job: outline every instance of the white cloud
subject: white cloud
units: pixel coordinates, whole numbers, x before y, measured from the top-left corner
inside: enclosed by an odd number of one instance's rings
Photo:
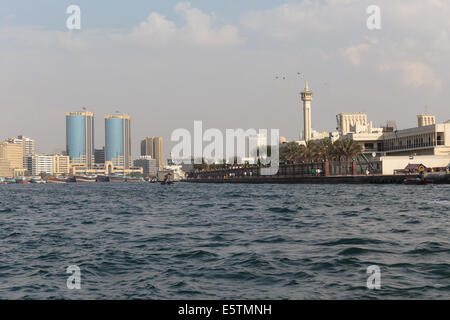
[[[185,22],[183,26],[177,27],[174,22],[168,20],[163,16],[157,13],[151,13],[146,20],[135,27],[131,35],[133,39],[145,44],[156,45],[166,44],[170,42],[175,43],[181,43],[208,46],[223,46],[240,44],[244,41],[240,36],[237,27],[230,25],[226,25],[219,27],[214,27],[215,19],[215,13],[208,14],[196,8],[192,8],[190,2],[182,2],[175,5],[175,12],[181,16]]]
[[[359,67],[361,63],[361,55],[366,52],[370,49],[375,45],[377,44],[377,40],[372,40],[372,41],[368,43],[364,43],[356,45],[352,45],[348,47],[341,50],[341,55],[346,59],[355,67]]]
[[[403,119],[412,106],[422,106],[432,100],[441,113],[448,114],[447,102],[450,98],[445,79],[450,79],[450,23],[450,1],[424,0],[393,1],[379,0],[382,17],[382,30],[374,32],[366,29],[366,7],[373,1],[357,0],[305,1],[297,3],[287,3],[272,9],[242,12],[238,24],[224,22],[212,12],[205,12],[185,2],[177,5],[173,11],[182,19],[170,19],[157,12],[152,12],[129,32],[121,30],[84,29],[80,32],[58,32],[34,27],[0,26],[0,86],[5,94],[0,95],[0,107],[3,113],[0,125],[5,135],[12,136],[21,133],[37,137],[40,146],[64,146],[64,112],[86,106],[100,115],[118,110],[131,113],[133,120],[133,152],[137,150],[138,140],[144,135],[162,135],[167,140],[173,128],[189,126],[193,120],[203,119],[206,126],[225,127],[281,128],[281,135],[296,139],[301,130],[298,93],[304,85],[297,71],[306,75],[314,92],[313,115],[313,128],[331,130],[335,127],[334,114],[345,111],[367,111],[375,123],[384,123],[386,114],[393,118]],[[97,145],[102,142],[103,127],[101,120],[97,122]],[[40,123],[52,123],[52,132]],[[286,76],[285,80],[275,80],[276,75]],[[17,121],[17,115],[31,115]],[[401,105],[393,110],[392,105]]]
[[[382,72],[391,71],[400,72],[401,79],[406,86],[414,88],[427,88],[436,90],[440,90],[442,87],[442,82],[436,75],[430,67],[424,63],[419,61],[414,61],[410,62],[398,62],[385,64],[381,64],[379,67]]]
[[[142,22],[137,26],[133,30],[131,34],[131,38],[138,41],[146,41],[150,43],[160,44],[164,44],[172,38],[173,38],[177,30],[175,24],[171,21],[168,20],[163,16],[157,13],[150,13],[146,21]]]

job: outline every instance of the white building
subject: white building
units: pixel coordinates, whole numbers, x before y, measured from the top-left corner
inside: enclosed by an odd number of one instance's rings
[[[442,167],[440,168],[450,167],[450,155],[422,155],[418,156],[383,156],[379,158],[382,163],[382,174],[387,175],[393,174],[398,170],[402,170],[409,164],[421,164],[428,168],[435,168]]]
[[[50,175],[54,174],[54,157],[51,155],[33,155],[31,156],[25,156],[24,158],[24,162],[29,173],[30,174],[34,176],[37,176],[43,173]]]
[[[418,127],[400,130],[396,130],[393,132],[385,132],[381,138],[381,142],[380,151],[388,155],[444,155],[442,156],[450,155],[450,121],[436,124],[433,116],[418,115]]]
[[[35,153],[35,140],[31,138],[26,137],[22,135],[20,135],[16,138],[12,138],[8,139],[8,142],[16,144],[22,145],[24,149],[24,156],[34,155]]]
[[[341,113],[336,116],[338,134],[339,132],[339,137],[351,139],[358,143],[361,146],[364,153],[377,153],[382,144],[381,139],[383,135],[383,128],[374,128],[372,122],[367,121],[367,114],[359,112],[360,113]]]
[[[363,113],[355,113],[351,114],[341,114],[337,115],[338,130],[340,137],[349,138],[361,145],[364,153],[375,153],[378,155],[392,155],[399,156],[422,155],[441,155],[445,156],[450,154],[450,120],[444,123],[436,124],[434,115],[417,115],[418,125],[417,127],[399,130],[395,128],[374,128],[371,122],[367,122],[367,114]]]
[[[35,140],[31,138],[23,136],[24,135],[20,135],[16,138],[10,138],[7,140],[10,144],[11,143],[23,146],[23,156],[30,156],[35,154]],[[25,159],[23,162],[23,167],[26,168]]]
[[[170,180],[175,181],[185,180],[185,173],[182,169],[182,165],[167,165],[158,171],[157,176],[158,181],[164,181],[166,175],[170,173]]]

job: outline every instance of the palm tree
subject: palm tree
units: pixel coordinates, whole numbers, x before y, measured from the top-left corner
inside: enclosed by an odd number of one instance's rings
[[[323,139],[318,142],[318,144],[317,157],[319,161],[324,161],[331,160],[335,158],[335,149],[333,144],[331,140],[329,139]]]
[[[339,166],[340,167],[340,171],[342,174],[342,168],[345,168],[344,173],[347,174],[349,173],[350,163],[354,158],[361,154],[362,150],[361,146],[351,139],[345,138],[347,139],[341,139],[337,140],[334,144],[336,159],[340,161],[341,163]],[[342,162],[344,162],[343,167]]]
[[[346,138],[347,139],[341,139],[337,140],[334,144],[335,152],[339,160],[344,160],[349,161],[361,154],[362,150],[361,146],[354,141],[354,140]]]
[[[306,142],[306,145],[303,150],[302,156],[303,160],[308,162],[312,162],[316,161],[319,155],[319,150],[318,143],[314,141],[311,140]]]
[[[285,163],[294,163],[299,159],[302,152],[301,147],[298,143],[294,142],[288,142],[280,147],[280,162]]]

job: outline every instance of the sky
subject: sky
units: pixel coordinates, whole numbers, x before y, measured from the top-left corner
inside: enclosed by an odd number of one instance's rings
[[[417,114],[426,112],[436,114],[438,123],[449,120],[450,26],[450,1],[442,0],[312,0],[296,1],[270,0],[193,0],[189,1],[47,0],[2,0],[0,4],[0,140],[22,134],[35,138],[38,152],[57,152],[65,149],[65,112],[81,110],[82,106],[95,113],[95,146],[100,149],[104,144],[104,115],[119,111],[132,116],[132,150],[135,157],[139,152],[139,141],[146,136],[163,136],[166,157],[174,143],[170,142],[171,133],[178,128],[193,129],[194,120],[203,120],[203,128],[280,129],[280,135],[296,141],[303,128],[300,94],[306,77],[313,92],[312,111],[313,130],[330,132],[336,129],[336,114],[343,112],[366,112],[375,126],[384,125],[387,120],[396,120],[399,128],[415,127]],[[73,3],[81,8],[81,30],[68,30],[66,8]],[[370,4],[381,8],[381,30],[369,30],[366,25],[369,14],[365,11]]]

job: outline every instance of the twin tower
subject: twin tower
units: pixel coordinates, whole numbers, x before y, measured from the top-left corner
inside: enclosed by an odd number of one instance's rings
[[[94,114],[86,110],[81,112],[70,112],[66,113],[66,151],[72,165],[88,169],[93,169],[95,160],[94,157]],[[124,114],[118,114],[116,115],[108,115],[104,117],[105,121],[105,162],[111,162],[116,167],[126,169],[131,168],[131,127],[130,129],[131,116]]]

